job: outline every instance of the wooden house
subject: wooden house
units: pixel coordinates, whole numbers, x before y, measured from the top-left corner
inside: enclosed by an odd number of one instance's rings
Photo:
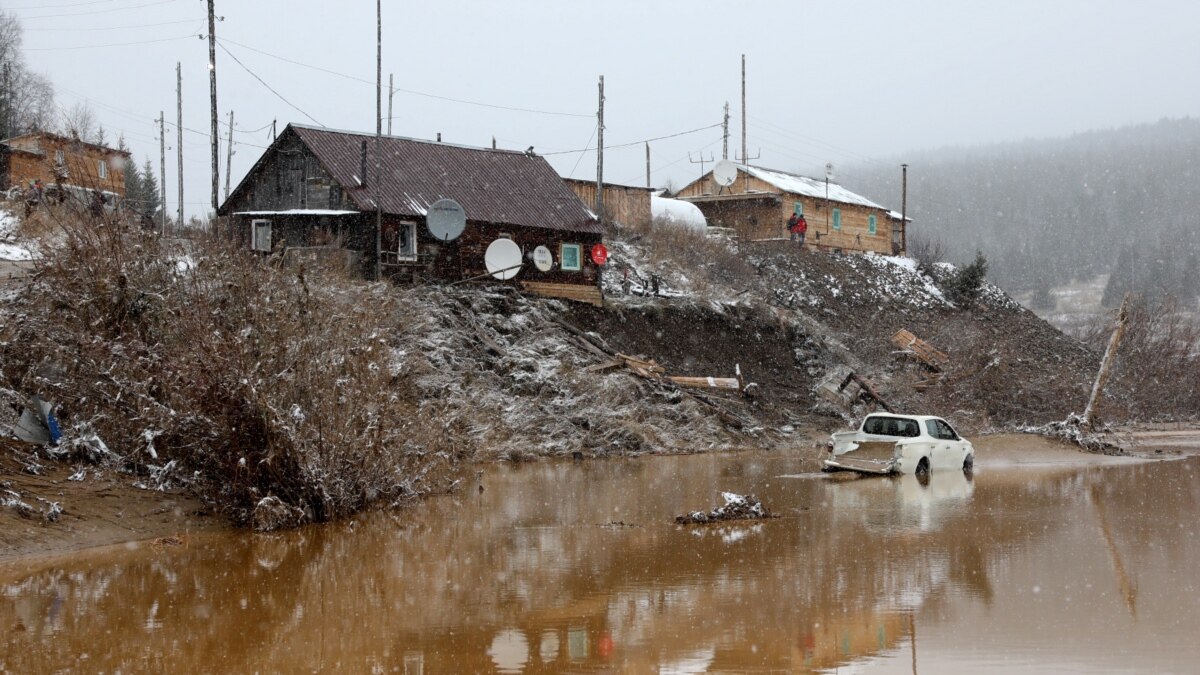
[[[906,248],[905,224],[898,214],[835,183],[743,164],[738,164],[736,179],[728,186],[717,185],[710,172],[679,190],[675,197],[691,202],[700,208],[711,226],[732,228],[740,241],[749,242],[789,238],[786,222],[793,213],[803,214],[808,224],[806,246],[819,250],[873,252],[889,255],[904,255]]]
[[[466,146],[391,136],[382,137],[379,146],[380,165],[377,169],[374,134],[332,130],[291,124],[280,134],[218,210],[230,231],[250,249],[267,252],[281,248],[334,247],[352,252],[364,274],[374,274],[377,256],[381,275],[400,281],[427,279],[458,280],[488,275],[483,256],[489,244],[499,238],[510,238],[520,247],[526,263],[513,282],[544,295],[601,303],[598,268],[589,253],[601,240],[601,225],[543,157],[530,153]],[[456,240],[440,241],[429,232],[426,219],[430,206],[442,199],[453,199],[466,213],[466,228]],[[534,249],[544,245],[554,257],[550,270],[544,272],[531,262]],[[377,248],[376,203],[382,215]]]
[[[46,132],[36,131],[0,141],[0,186],[11,193],[24,191],[33,181],[41,180],[48,197],[75,198],[85,205],[92,204],[96,192],[104,196],[107,207],[114,208],[125,195],[125,169],[131,157],[128,152]]]
[[[653,188],[603,183],[603,213],[600,218],[606,223],[610,222],[630,226],[647,224],[651,218],[651,196]],[[595,210],[597,188],[596,181],[566,178],[563,180],[589,209]]]

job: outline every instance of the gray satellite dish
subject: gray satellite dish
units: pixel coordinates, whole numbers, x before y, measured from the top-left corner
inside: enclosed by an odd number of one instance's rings
[[[493,241],[486,249],[484,259],[487,272],[497,279],[502,280],[511,279],[517,275],[522,265],[522,254],[518,245],[510,239],[502,238]]]
[[[438,240],[447,242],[458,238],[465,229],[466,215],[462,206],[452,199],[444,198],[436,202],[429,207],[426,217],[427,227],[432,236]]]
[[[537,269],[543,272],[547,272],[551,270],[553,266],[553,256],[549,248],[543,245],[539,245],[533,252],[533,262]]]
[[[720,186],[731,186],[736,179],[738,171],[737,166],[734,162],[724,159],[714,165],[712,173],[713,180]]]

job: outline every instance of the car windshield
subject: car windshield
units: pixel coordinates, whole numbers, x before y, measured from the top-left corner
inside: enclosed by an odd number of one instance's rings
[[[866,434],[903,437],[919,437],[919,427],[916,421],[912,420],[883,416],[869,417],[863,425],[863,430]]]

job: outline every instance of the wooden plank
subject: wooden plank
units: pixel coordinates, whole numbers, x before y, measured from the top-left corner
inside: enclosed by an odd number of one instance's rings
[[[598,306],[603,306],[603,296],[598,286],[587,284],[573,284],[538,282],[523,281],[520,286],[525,290],[540,296],[556,298],[588,303]]]
[[[949,356],[916,336],[906,329],[900,329],[891,338],[892,344],[932,367],[939,370],[950,362]]]
[[[684,386],[706,388],[723,389],[740,390],[739,382],[737,378],[695,377],[688,376],[667,376],[667,379],[677,384]]]

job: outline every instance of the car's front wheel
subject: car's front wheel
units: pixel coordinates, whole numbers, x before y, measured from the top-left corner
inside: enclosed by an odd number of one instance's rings
[[[970,475],[973,471],[973,455],[967,455],[964,459],[962,468],[964,473]]]

